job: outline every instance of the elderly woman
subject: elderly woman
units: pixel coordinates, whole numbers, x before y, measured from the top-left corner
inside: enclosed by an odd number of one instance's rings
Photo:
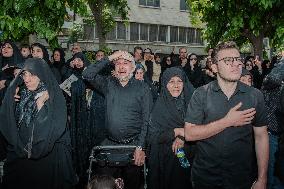
[[[47,63],[38,58],[30,58],[25,61],[23,68],[10,85],[5,96],[0,111],[0,131],[8,142],[7,151],[7,158],[4,167],[4,175],[3,184],[4,188],[23,188],[36,189],[41,188],[66,189],[72,188],[76,182],[76,177],[73,170],[70,150],[71,150],[69,134],[66,128],[66,123],[67,117],[65,100],[61,91]]]
[[[149,140],[150,145],[149,156],[149,188],[162,189],[168,189],[177,188],[181,189],[190,188],[191,184],[190,179],[190,168],[183,168],[175,154],[178,148],[184,148],[185,152],[188,158],[192,154],[189,150],[189,144],[184,142],[183,138],[184,134],[183,128],[184,126],[184,121],[183,119],[186,112],[186,108],[194,89],[192,85],[191,85],[182,69],[174,67],[173,68],[169,68],[163,73],[161,87],[161,92],[152,111],[149,129]]]

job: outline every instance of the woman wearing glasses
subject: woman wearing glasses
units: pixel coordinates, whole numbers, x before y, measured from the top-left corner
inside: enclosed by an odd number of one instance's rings
[[[203,74],[201,66],[200,66],[198,58],[196,54],[194,53],[193,53],[189,55],[188,60],[189,61],[185,66],[184,68],[183,68],[189,80],[193,85],[196,89],[197,88],[205,84],[204,79],[204,74]]]

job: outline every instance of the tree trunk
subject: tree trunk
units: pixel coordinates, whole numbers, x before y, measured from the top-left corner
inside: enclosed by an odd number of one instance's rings
[[[30,34],[29,37],[29,45],[31,45],[37,42],[37,35],[35,34]]]
[[[258,55],[261,61],[263,58],[263,40],[264,38],[262,34],[261,34],[258,36],[253,40],[252,39],[252,43],[254,50],[254,56]]]
[[[260,32],[258,36],[256,36],[248,29],[244,29],[244,31],[242,33],[243,36],[247,37],[252,44],[253,46],[254,56],[258,55],[261,61],[263,58],[263,46],[264,32]]]
[[[91,10],[93,14],[96,24],[96,28],[98,36],[99,42],[99,49],[103,49],[106,45],[106,36],[104,35],[103,28],[103,12],[104,2],[103,0],[99,0],[93,1],[95,0],[89,0],[88,3]]]

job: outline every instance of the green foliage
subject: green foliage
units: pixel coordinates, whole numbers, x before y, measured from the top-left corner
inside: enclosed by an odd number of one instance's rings
[[[205,23],[206,27],[204,30],[204,38],[209,42],[209,46],[215,46],[220,41],[231,39],[235,40],[240,44],[246,43],[247,39],[252,43],[253,40],[259,36],[268,37],[273,41],[273,46],[278,46],[284,43],[284,3],[280,0],[187,0],[188,3],[192,10],[191,19],[193,24],[197,25],[201,23]]]
[[[47,39],[49,43],[53,46],[57,46],[57,40],[56,36],[64,22],[64,17],[67,13],[65,5],[66,1],[64,0],[47,0],[43,1],[39,0],[2,0],[0,3],[0,30],[3,31],[3,36],[2,34],[1,39],[7,39],[9,38],[17,41],[22,40],[25,36],[36,33],[39,37]]]
[[[92,63],[95,63],[96,61],[96,52],[94,51],[88,51],[84,52],[84,53],[89,61]]]
[[[115,18],[119,17],[121,20],[126,21],[128,20],[128,14],[129,6],[128,8],[127,0],[87,0],[89,6],[92,11],[94,18],[98,23],[96,23],[98,28],[99,26],[101,30],[101,34],[104,39],[108,32],[110,32],[115,25]]]
[[[0,0],[0,32],[1,30],[0,40],[7,39],[11,39],[17,41],[21,41],[31,34],[37,34],[41,38],[45,38],[52,48],[58,46],[57,34],[59,33],[64,22],[64,18],[68,17],[67,8],[69,8],[81,16],[84,17],[88,24],[94,24],[94,14],[89,10],[93,8],[87,6],[91,1],[94,5],[99,2],[103,3],[103,12],[100,14],[102,22],[102,33],[104,37],[115,25],[115,16],[119,15],[122,20],[127,20],[127,17],[129,8],[127,4],[127,0]],[[70,41],[75,42],[81,35],[82,30],[81,30],[80,26],[75,23],[74,27],[71,30],[71,34]]]
[[[73,43],[74,43],[78,41],[78,39],[82,39],[83,37],[83,28],[82,24],[77,23],[73,23],[73,25],[71,29],[68,41],[68,43],[72,44]]]

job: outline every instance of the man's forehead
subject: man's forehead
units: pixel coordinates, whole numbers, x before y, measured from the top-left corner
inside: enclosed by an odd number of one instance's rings
[[[131,61],[127,60],[123,58],[118,58],[120,59],[114,60],[115,65],[117,63],[127,63],[131,64]]]
[[[178,51],[181,53],[186,53],[187,51],[187,49],[183,48],[182,48]]]
[[[218,57],[228,57],[226,56],[231,57],[239,57],[240,55],[239,51],[235,48],[228,48],[226,49],[222,49],[218,52],[217,56],[218,54]]]

